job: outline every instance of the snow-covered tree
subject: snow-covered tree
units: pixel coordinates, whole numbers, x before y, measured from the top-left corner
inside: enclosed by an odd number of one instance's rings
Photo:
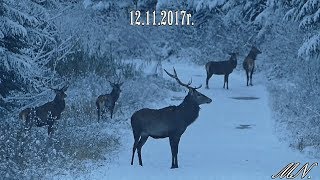
[[[279,1],[280,6],[281,5],[285,5],[284,6],[289,9],[285,15],[285,19],[299,22],[299,27],[309,32],[311,32],[310,33],[303,44],[299,50],[299,55],[302,57],[308,57],[319,56],[320,54],[320,32],[319,34],[320,26],[320,1],[318,0],[295,0],[291,1],[283,1],[285,2]]]
[[[48,64],[50,61],[58,56],[58,51],[56,48],[59,43],[58,39],[54,35],[55,29],[49,20],[50,16],[47,9],[42,5],[42,1],[36,1],[28,0],[20,1],[0,0],[0,68],[2,71],[13,72],[13,77],[12,82],[16,87],[20,87],[28,91],[32,89],[37,90],[43,86],[42,81],[49,79],[52,72],[49,68]]]

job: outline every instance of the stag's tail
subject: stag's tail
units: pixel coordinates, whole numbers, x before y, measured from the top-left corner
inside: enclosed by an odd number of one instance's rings
[[[27,108],[23,110],[19,113],[19,117],[23,122],[27,122],[26,121],[31,111],[31,108]]]

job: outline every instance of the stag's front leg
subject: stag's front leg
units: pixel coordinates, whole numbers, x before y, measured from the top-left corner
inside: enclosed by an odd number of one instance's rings
[[[180,139],[180,137],[169,137],[171,150],[172,154],[172,164],[171,169],[178,168],[178,156],[177,158],[178,152],[178,147]]]
[[[48,135],[51,136],[52,135],[54,130],[53,127],[54,123],[54,119],[53,118],[49,118],[51,119],[48,119]]]
[[[249,81],[249,72],[246,70],[247,83],[247,86],[249,86],[249,83],[248,85]]]
[[[253,68],[250,74],[250,85],[253,86],[252,81],[252,77],[254,70],[254,68]]]
[[[113,116],[113,113],[115,105],[113,105],[109,107],[110,114],[111,120]]]
[[[212,76],[214,74],[209,74],[211,73],[207,72],[206,83],[206,89],[209,89],[209,84],[208,86],[209,80]]]
[[[97,106],[97,111],[98,119],[98,123],[100,121],[101,111],[102,110],[98,107]]]
[[[25,122],[25,128],[26,130],[30,130],[32,127],[33,122],[32,124],[33,119],[30,118],[32,117],[27,117],[27,118]]]

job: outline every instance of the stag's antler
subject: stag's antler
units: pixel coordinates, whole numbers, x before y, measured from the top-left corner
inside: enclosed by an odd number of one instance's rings
[[[109,80],[107,79],[109,79],[107,75],[106,77],[107,81],[111,84],[110,85],[120,84],[121,85],[124,83],[122,82],[121,81],[122,77],[120,73],[120,75],[117,73],[111,77],[113,77],[113,82]]]
[[[192,87],[190,86],[192,82],[192,78],[187,84],[181,82],[177,75],[175,68],[173,68],[174,74],[169,73],[168,71],[164,69],[165,72],[171,77],[175,79],[176,79],[177,82],[181,85],[189,89],[191,88],[192,89],[198,89],[202,87],[202,85],[201,85],[198,87]]]
[[[54,87],[49,86],[43,82],[43,80],[40,81],[44,87],[45,87],[49,89],[54,91],[59,90],[61,90],[66,91],[69,86],[69,79],[65,78],[63,78],[63,83],[59,84],[62,85],[60,84],[64,84],[64,85],[61,89],[57,88],[52,88]],[[55,86],[59,86],[59,85],[55,85]]]

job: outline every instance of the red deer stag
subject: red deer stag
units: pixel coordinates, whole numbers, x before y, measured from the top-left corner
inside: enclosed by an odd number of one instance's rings
[[[97,101],[96,99],[97,112],[98,116],[98,120],[99,122],[100,118],[105,110],[106,109],[108,109],[110,112],[111,120],[113,116],[113,113],[116,101],[117,101],[120,95],[121,89],[119,88],[123,85],[123,81],[122,83],[113,83],[109,81],[110,84],[112,88],[112,90],[110,94],[106,94],[98,96]]]
[[[19,117],[24,121],[29,129],[35,124],[38,127],[40,127],[48,125],[48,135],[54,134],[53,133],[53,126],[56,120],[60,119],[62,111],[65,109],[65,100],[64,100],[67,96],[65,93],[68,87],[64,86],[63,88],[59,89],[53,89],[56,95],[53,101],[48,102],[41,106],[32,108],[27,108],[23,110],[19,113]]]
[[[234,68],[236,68],[237,64],[237,57],[238,53],[229,53],[230,57],[231,56],[229,60],[227,61],[211,61],[207,63],[206,62],[205,68],[207,73],[206,82],[206,88],[209,89],[208,83],[213,74],[220,75],[224,75],[224,83],[223,88],[225,88],[225,83],[227,86],[227,90],[228,88],[228,82],[229,74],[231,74],[232,73]]]
[[[262,53],[259,49],[253,46],[250,51],[248,55],[246,57],[243,62],[243,68],[244,68],[246,72],[247,82],[247,86],[249,86],[249,77],[250,79],[250,85],[253,86],[252,81],[252,77],[254,70],[255,66],[255,62],[257,55]]]
[[[132,151],[132,156],[131,165],[133,165],[134,156],[136,149],[138,153],[139,163],[142,167],[142,162],[141,151],[142,147],[147,140],[149,136],[156,139],[161,138],[165,138],[169,137],[170,144],[171,148],[172,158],[172,163],[171,168],[178,168],[178,159],[177,157],[180,138],[190,124],[194,122],[197,118],[199,114],[200,109],[199,105],[206,103],[210,103],[213,101],[211,99],[197,91],[202,86],[196,87],[190,87],[191,81],[187,84],[182,83],[179,79],[174,68],[174,74],[170,74],[165,70],[168,75],[173,78],[181,85],[188,88],[189,92],[180,105],[176,106],[170,106],[160,109],[151,109],[145,108],[137,111],[132,115],[131,120],[131,124],[133,132],[134,139],[134,143]]]

